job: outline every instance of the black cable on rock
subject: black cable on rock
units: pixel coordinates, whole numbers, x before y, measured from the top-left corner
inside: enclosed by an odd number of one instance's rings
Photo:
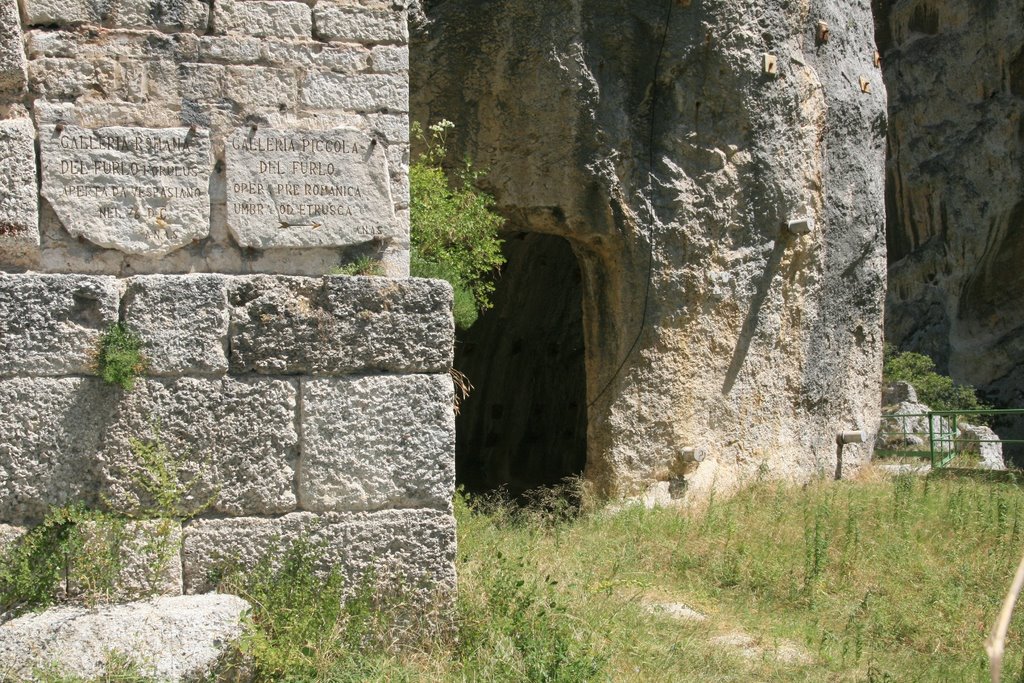
[[[661,39],[654,66],[649,112],[648,164],[647,205],[650,223],[648,232],[649,254],[645,288],[640,325],[632,344],[611,377],[594,399],[588,404],[588,408],[592,407],[614,383],[639,343],[646,325],[652,279],[654,243],[654,225],[657,220],[653,206],[654,127],[658,92],[658,79],[674,4],[678,0],[668,0]]]

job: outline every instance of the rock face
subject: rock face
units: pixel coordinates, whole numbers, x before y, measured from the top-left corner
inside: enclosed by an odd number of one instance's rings
[[[246,600],[230,595],[209,594],[198,596],[163,597],[150,601],[96,608],[68,607],[25,616],[0,624],[0,672],[15,679],[29,679],[37,667],[58,672],[63,677],[92,680],[103,675],[105,666],[112,656],[124,658],[138,665],[141,672],[162,682],[205,680],[217,675],[233,655],[232,646],[243,633],[242,615],[250,608]]]
[[[682,446],[707,447],[709,456],[688,479],[690,491],[730,485],[761,468],[783,478],[834,470],[836,431],[860,428],[873,435],[878,423],[885,264],[882,170],[884,162],[886,93],[874,59],[873,23],[867,0],[800,3],[721,0],[645,3],[614,0],[485,3],[478,0],[442,0],[428,4],[412,44],[412,118],[429,123],[444,117],[455,122],[453,157],[469,156],[482,168],[512,231],[549,233],[568,239],[581,269],[588,433],[587,478],[605,493],[629,494],[678,471]],[[870,445],[849,447],[843,457],[849,466],[871,450]],[[564,293],[554,290],[534,294],[554,300]],[[831,27],[826,41],[819,34],[819,21]]]
[[[980,3],[963,0],[927,0],[916,2],[877,2],[878,38],[884,77],[889,93],[889,158],[887,176],[889,287],[886,327],[887,341],[931,356],[954,379],[980,387],[990,401],[1014,407],[1024,405],[1024,237],[1024,137],[1020,131],[1024,105],[1024,18],[1020,1],[1008,0]]]

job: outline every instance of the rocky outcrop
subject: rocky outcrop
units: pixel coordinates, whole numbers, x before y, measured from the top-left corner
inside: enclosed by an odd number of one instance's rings
[[[1024,236],[1024,137],[1021,126],[1024,109],[1024,10],[1020,0],[997,0],[981,3],[964,0],[877,0],[878,40],[889,98],[889,156],[887,179],[889,270],[890,285],[886,323],[886,339],[902,347],[926,353],[956,380],[975,385],[994,403],[1024,406]]]
[[[513,231],[557,235],[568,240],[581,269],[588,436],[586,478],[606,494],[629,495],[657,480],[679,479],[682,446],[707,447],[708,457],[686,481],[690,492],[728,485],[760,470],[782,478],[834,470],[838,429],[877,430],[885,274],[882,170],[885,132],[885,91],[874,59],[873,25],[868,2],[829,0],[809,2],[571,0],[487,2],[476,0],[430,1],[412,48],[412,112],[418,121],[454,120],[453,159],[467,155],[489,171],[486,179]],[[847,466],[869,453],[870,444],[846,448]],[[557,312],[561,291],[536,292]]]

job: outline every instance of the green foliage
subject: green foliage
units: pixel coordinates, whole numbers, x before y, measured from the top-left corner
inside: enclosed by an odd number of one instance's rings
[[[467,159],[461,168],[454,172],[452,182],[441,165],[448,153],[446,135],[454,126],[451,122],[443,120],[429,127],[428,136],[417,123],[413,125],[413,134],[426,148],[410,166],[411,272],[413,276],[442,278],[450,282],[456,292],[456,323],[463,330],[475,321],[477,313],[492,307],[490,297],[494,289],[491,277],[504,262],[498,232],[504,221],[494,210],[494,198],[476,187],[481,175]]]
[[[185,471],[191,466],[186,457],[173,454],[162,439],[158,426],[153,426],[154,437],[149,440],[134,438],[128,439],[134,462],[120,472],[133,483],[130,488],[132,495],[137,497],[135,501],[105,499],[107,505],[131,517],[146,519],[182,519],[198,515],[212,504],[217,494],[216,490],[205,496],[200,495],[201,478],[198,473],[190,475]]]
[[[157,433],[153,441],[129,440],[139,468],[129,473],[132,486],[148,494],[150,506],[136,510],[131,516],[152,520],[148,525],[129,531],[125,514],[89,509],[80,504],[51,508],[41,523],[33,527],[5,548],[0,559],[0,613],[16,614],[51,605],[60,595],[87,603],[94,603],[109,598],[117,588],[123,570],[122,553],[129,546],[150,560],[139,578],[150,594],[156,590],[167,562],[180,551],[179,523],[188,508],[193,515],[206,506],[185,505],[184,499],[192,490],[178,478],[179,461],[173,457]]]
[[[935,364],[927,355],[911,352],[898,352],[887,344],[885,351],[883,370],[883,378],[886,382],[905,381],[914,387],[921,402],[929,406],[932,410],[941,411],[986,409],[990,407],[979,401],[973,386],[956,384],[951,378],[935,373]]]
[[[134,386],[135,378],[145,370],[145,360],[142,353],[142,341],[139,336],[119,323],[110,327],[101,339],[97,359],[98,373],[106,383],[120,386],[126,391],[130,391]]]
[[[384,269],[380,261],[369,256],[364,255],[357,258],[351,262],[331,269],[330,274],[333,275],[356,276],[384,276]]]

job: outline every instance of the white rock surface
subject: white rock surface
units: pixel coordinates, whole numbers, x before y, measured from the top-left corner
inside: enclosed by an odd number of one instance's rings
[[[282,550],[301,538],[314,545],[318,558],[317,569],[325,573],[336,567],[344,574],[348,590],[355,587],[365,578],[373,581],[382,588],[404,586],[420,601],[427,602],[444,596],[451,597],[455,589],[455,522],[451,513],[433,510],[410,509],[372,512],[315,514],[304,512],[269,518],[199,519],[186,524],[183,558],[187,594],[211,589],[211,580],[222,568],[235,566],[250,567],[266,556],[276,563]]]
[[[227,372],[227,347],[228,324],[227,277],[220,275],[160,275],[138,276],[128,281],[123,302],[125,325],[143,339],[147,374],[161,376],[208,374],[223,374]]]
[[[0,91],[17,92],[24,88],[26,81],[26,58],[22,42],[22,30],[17,0],[4,0],[0,5]]]
[[[206,29],[209,11],[208,4],[199,0],[113,0],[109,2],[99,3],[88,0],[24,0],[23,5],[27,23],[31,25],[67,25],[90,24],[121,28],[151,28],[189,31],[201,33]]]
[[[312,17],[309,4],[287,0],[219,0],[214,5],[213,28],[216,33],[236,34],[261,38],[309,38],[312,34]]]
[[[301,508],[317,512],[418,507],[450,509],[454,488],[455,419],[452,406],[454,395],[450,375],[433,375],[348,377],[304,380],[301,390],[303,445],[299,469],[299,500]]]
[[[405,14],[388,11],[377,11],[327,0],[316,4],[314,9],[315,35],[319,40],[370,43],[408,43],[408,28]]]
[[[1003,454],[1002,444],[998,442],[1000,438],[991,428],[985,425],[976,426],[966,423],[959,423],[960,433],[956,444],[957,449],[978,454],[980,458],[979,468],[993,470],[1007,470]]]
[[[232,279],[229,297],[233,307],[230,331],[231,369],[233,373],[341,375],[361,372],[446,373],[452,364],[453,347],[452,290],[446,282],[417,279],[388,280],[369,277],[339,277],[311,278],[256,276]]]
[[[0,121],[0,251],[16,251],[38,247],[40,240],[38,220],[38,204],[36,172],[35,131],[31,121],[26,117]]]
[[[30,679],[34,667],[54,666],[65,675],[89,679],[101,676],[110,652],[120,653],[139,663],[144,672],[163,682],[205,680],[234,654],[232,646],[243,633],[242,615],[250,608],[244,599],[230,595],[208,594],[158,598],[150,601],[95,608],[71,607],[54,608],[41,613],[22,616],[0,625],[0,672],[8,676]]]
[[[235,131],[226,141],[226,180],[228,228],[241,246],[259,248],[340,246],[393,239],[400,236],[392,199],[388,165],[384,146],[365,132],[357,130],[304,131],[242,128]]]
[[[0,472],[0,520],[14,524],[41,522],[50,507],[76,501],[97,505],[98,481],[96,454],[99,450],[104,428],[111,420],[116,404],[116,390],[95,378],[68,377],[64,378],[33,378],[0,379]]]
[[[209,131],[204,129],[174,128],[163,129],[115,126],[93,129],[56,123],[40,125],[40,144],[42,156],[42,193],[71,235],[84,237],[97,245],[134,254],[162,255],[209,234],[209,199],[210,147]]]
[[[298,447],[297,414],[297,382],[288,380],[236,378],[208,379],[183,377],[164,380],[137,380],[135,390],[124,395],[118,404],[116,416],[105,424],[101,464],[103,488],[110,503],[118,510],[131,511],[152,507],[149,497],[140,487],[140,459],[132,452],[132,439],[151,441],[156,431],[172,457],[180,462],[179,480],[185,484],[183,507],[190,512],[202,511],[208,503],[211,511],[234,515],[278,514],[295,509],[294,477]]]

